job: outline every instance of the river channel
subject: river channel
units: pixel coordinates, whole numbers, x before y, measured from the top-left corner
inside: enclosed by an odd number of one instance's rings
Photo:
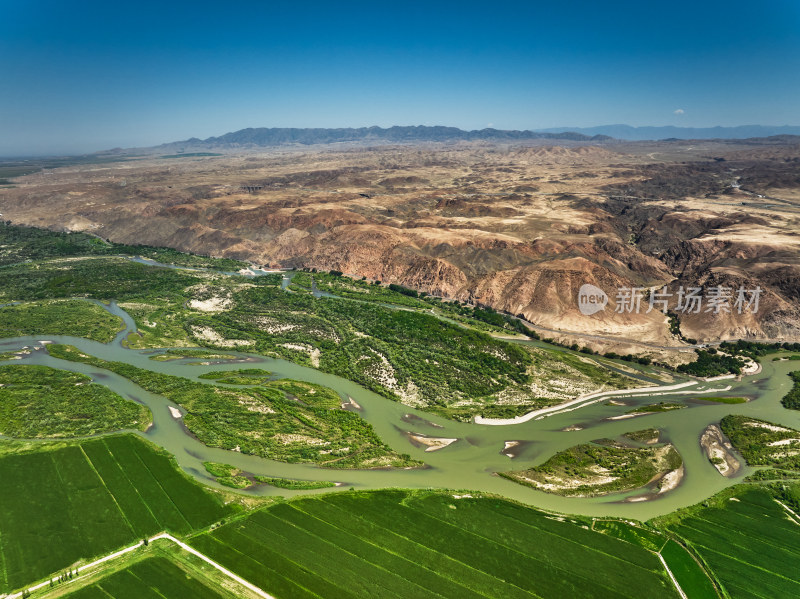
[[[393,402],[340,377],[286,361],[240,352],[225,352],[239,360],[200,364],[197,358],[161,362],[148,359],[160,350],[130,350],[121,343],[136,328],[133,319],[113,302],[104,308],[124,319],[126,328],[108,345],[69,336],[23,337],[0,340],[0,351],[17,351],[27,347],[32,351],[20,360],[0,363],[37,364],[84,373],[124,397],[148,406],[153,414],[153,425],[145,432],[136,432],[175,455],[180,467],[207,485],[218,486],[203,469],[202,461],[230,463],[252,474],[310,480],[328,480],[342,483],[339,490],[394,487],[413,488],[439,488],[496,493],[537,507],[564,513],[648,519],[701,501],[754,471],[747,466],[733,479],[722,477],[708,461],[698,442],[703,429],[729,413],[743,414],[800,429],[800,412],[783,409],[779,400],[792,387],[788,372],[798,369],[798,362],[763,360],[761,372],[738,381],[728,380],[703,383],[656,397],[644,394],[622,398],[626,406],[607,405],[606,400],[518,424],[499,426],[455,422]],[[89,365],[60,360],[48,355],[44,341],[74,345],[84,352],[108,360],[121,361],[157,372],[180,376],[211,384],[196,377],[211,370],[234,370],[244,367],[257,367],[272,371],[277,378],[289,378],[320,384],[336,390],[343,398],[352,397],[361,407],[360,414],[392,448],[425,462],[426,468],[403,470],[331,470],[307,464],[289,464],[204,446],[186,430],[181,419],[173,417],[169,408],[180,408],[163,397],[148,392],[119,375]],[[642,428],[659,428],[663,439],[672,442],[683,457],[686,474],[680,486],[649,501],[623,502],[626,496],[641,495],[641,491],[594,498],[569,498],[534,490],[495,475],[497,471],[518,470],[540,464],[555,453],[568,447],[600,438],[611,438]],[[639,406],[659,401],[683,401],[689,408],[618,420],[607,420]],[[411,444],[404,431],[459,440],[444,448],[430,453]],[[704,391],[728,387],[724,395],[747,396],[753,400],[745,404],[727,405],[698,401]],[[290,496],[305,492],[284,490],[262,485],[247,493]],[[513,459],[502,453],[506,441],[520,441],[519,453]],[[572,426],[581,430],[563,431]]]

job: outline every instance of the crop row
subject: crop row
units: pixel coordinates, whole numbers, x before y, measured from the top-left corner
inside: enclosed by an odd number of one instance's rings
[[[102,438],[39,451],[6,455],[0,459],[0,479],[5,484],[0,498],[0,528],[2,535],[0,546],[0,591],[12,589],[67,567],[79,559],[102,555],[136,539],[165,529],[177,533],[185,533],[217,520],[229,512],[217,500],[177,470],[171,459],[132,434]]]
[[[497,499],[465,498],[456,499],[448,495],[386,491],[369,493],[339,493],[276,505],[191,540],[194,545],[243,575],[241,565],[269,592],[280,586],[286,597],[303,596],[460,597],[549,597],[566,596],[671,597],[675,594],[655,554],[637,546],[582,528],[574,523],[551,520],[544,514]],[[290,578],[305,591],[290,590],[276,575],[284,569],[276,554],[298,572]]]

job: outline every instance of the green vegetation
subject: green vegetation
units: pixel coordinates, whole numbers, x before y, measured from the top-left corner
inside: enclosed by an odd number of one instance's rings
[[[496,340],[484,334],[442,321],[428,314],[386,308],[382,306],[282,292],[278,287],[261,286],[244,289],[235,296],[236,308],[218,315],[189,318],[188,323],[195,330],[212,331],[221,338],[250,341],[256,352],[275,355],[322,369],[355,381],[387,397],[398,399],[413,396],[432,407],[446,409],[448,404],[461,400],[474,400],[479,404],[502,391],[523,386],[531,380],[527,370],[532,361],[529,353],[520,347]],[[198,342],[214,347],[215,343],[196,336]]]
[[[477,412],[491,412],[496,407],[525,411],[553,403],[563,398],[557,390],[547,397],[536,397],[530,390],[534,380],[544,389],[556,378],[569,378],[594,389],[600,386],[620,388],[629,384],[628,379],[566,353],[514,345],[422,312],[394,309],[366,301],[356,302],[282,291],[277,285],[257,280],[257,285],[233,293],[233,308],[220,314],[189,316],[186,322],[197,343],[219,348],[231,343],[246,344],[250,351],[281,357],[347,378],[387,397],[422,404],[429,410],[451,417],[467,419]],[[306,273],[297,273],[294,278],[305,284]]]
[[[732,373],[737,375],[741,373],[744,362],[741,358],[734,356],[722,354],[716,350],[704,350],[696,349],[697,358],[696,361],[678,366],[677,371],[683,373],[699,377],[712,377]]]
[[[659,403],[642,406],[637,407],[625,413],[632,414],[656,413],[670,411],[687,407],[685,404],[673,402],[659,402]]]
[[[800,360],[800,354],[792,354],[794,355],[784,356],[775,356],[772,361],[796,361]]]
[[[85,436],[124,429],[134,429],[145,430],[152,420],[149,409],[119,396],[105,386],[93,383],[89,376],[37,365],[0,365],[0,434],[12,437],[29,439]]]
[[[164,352],[149,357],[150,360],[159,361],[169,361],[190,358],[201,358],[205,360],[231,360],[240,359],[236,355],[224,354],[203,349],[169,349]]]
[[[625,522],[617,520],[595,520],[592,525],[593,530],[603,533],[642,547],[651,551],[659,552],[666,543],[667,539],[662,533],[638,526],[634,526]]]
[[[600,440],[593,443],[577,445],[554,455],[542,465],[521,471],[501,472],[500,476],[539,490],[567,496],[597,496],[641,488],[657,476],[666,474],[679,468],[682,463],[681,456],[671,444],[640,448],[629,446],[609,440]]]
[[[0,269],[0,298],[3,302],[82,297],[88,297],[100,300],[117,299],[123,301],[148,299],[154,296],[171,298],[175,301],[184,301],[182,294],[186,287],[198,282],[198,277],[177,269],[151,267],[119,257],[78,257],[67,260],[54,260],[31,264],[10,265]]]
[[[312,481],[263,476],[254,476],[232,465],[212,462],[203,462],[204,467],[220,484],[238,489],[246,488],[257,483],[267,484],[275,487],[296,490],[310,490],[324,488],[335,487],[336,483],[325,481]]]
[[[761,488],[745,485],[725,491],[700,505],[657,519],[654,523],[680,536],[712,572],[729,596],[743,599],[773,597],[800,597],[800,539],[797,521],[776,500],[791,503],[786,493],[798,493],[798,485],[785,485],[786,489],[765,487]],[[668,547],[664,556],[672,569],[671,551]],[[699,597],[712,596],[708,590]],[[697,574],[694,579],[701,580]]]
[[[800,479],[800,472],[791,471],[773,468],[764,468],[758,470],[752,474],[744,478],[745,482],[755,482]]]
[[[194,381],[181,377],[157,373],[120,362],[110,362],[83,353],[71,346],[51,345],[48,352],[55,357],[85,363],[110,370],[128,379],[150,392],[162,395],[186,409],[184,421],[188,429],[205,445],[227,449],[288,462],[311,462],[333,468],[406,467],[420,464],[405,454],[399,455],[381,441],[370,424],[355,413],[340,409],[341,400],[334,391],[315,384],[286,380],[270,381],[256,388],[227,388]]]
[[[789,342],[779,343],[764,343],[741,340],[733,342],[722,342],[719,346],[720,349],[730,354],[746,356],[755,360],[759,357],[782,350],[787,351],[800,351],[800,343],[793,343]]]
[[[748,402],[748,398],[742,397],[718,397],[704,396],[700,396],[694,399],[718,403],[731,404],[739,404]]]
[[[67,335],[86,338],[103,343],[110,342],[124,326],[121,318],[116,316],[94,303],[78,300],[56,300],[52,301],[34,302],[0,307],[0,337],[14,337],[28,335],[46,336],[51,335]]]
[[[535,339],[540,337],[516,318],[495,311],[490,307],[482,308],[440,299],[396,284],[382,285],[330,273],[313,273],[313,280],[318,290],[343,298],[430,311],[443,318],[450,319],[476,329],[491,332],[520,333]],[[311,289],[311,277],[304,273],[295,273],[291,282],[297,285],[299,291]]]
[[[107,599],[111,597],[128,597],[140,599],[162,599],[166,598],[219,599],[229,596],[226,592],[214,590],[166,557],[156,556],[146,558],[112,574],[103,577],[92,584],[64,595],[72,599]]]
[[[192,539],[190,543],[197,549],[278,597],[441,597],[457,599],[495,597],[504,599],[574,597],[673,598],[676,594],[656,555],[641,547],[589,530],[584,521],[559,521],[548,514],[493,497],[463,497],[457,500],[450,494],[433,492],[382,491],[325,494],[277,504]]]
[[[134,246],[107,242],[95,236],[84,233],[66,233],[13,225],[0,221],[0,265],[4,265],[48,259],[81,256],[140,256],[163,263],[228,271],[235,271],[248,265],[244,262],[222,258],[213,258],[184,253],[170,248],[159,248],[148,246]]]
[[[800,446],[800,431],[786,427],[776,425],[766,421],[739,415],[728,415],[720,421],[720,428],[750,466],[775,466],[791,469],[800,470],[800,456],[796,455]]]
[[[579,390],[626,388],[630,379],[568,352],[515,345],[488,335],[483,330],[509,333],[522,325],[515,319],[483,309],[423,298],[330,274],[314,274],[314,283],[359,296],[360,302],[328,297],[315,298],[308,290],[313,284],[309,273],[295,273],[292,285],[305,291],[288,293],[280,288],[281,276],[267,276],[246,281],[242,277],[147,266],[115,255],[143,254],[158,260],[212,268],[229,268],[228,263],[167,250],[145,252],[143,248],[114,245],[85,234],[67,234],[1,225],[0,240],[0,301],[27,301],[82,297],[104,300],[114,299],[135,319],[138,330],[125,341],[131,348],[208,346],[218,355],[223,350],[241,348],[290,360],[347,378],[387,397],[418,405],[446,416],[467,419],[484,411],[489,415],[540,408],[567,398],[562,381],[566,379]],[[191,308],[211,299],[222,308],[211,312]],[[414,304],[394,307],[400,301]],[[155,360],[173,358],[168,353]]]
[[[800,410],[800,371],[790,372],[789,375],[793,381],[793,387],[781,400],[782,405],[788,409]]]
[[[686,549],[674,540],[669,540],[660,552],[665,561],[681,587],[687,594],[690,599],[718,599],[719,595],[714,584],[703,568]]]
[[[315,489],[335,487],[337,484],[329,481],[318,481],[300,480],[274,477],[256,476],[255,480],[261,483],[267,484],[274,487],[286,489],[299,490],[311,490]]]
[[[205,373],[199,376],[200,379],[213,380],[218,383],[237,385],[257,385],[267,383],[272,373],[266,370],[260,369],[240,369],[229,371],[213,371]]]
[[[0,496],[0,529],[3,533],[0,548],[0,592],[7,592],[70,566],[78,560],[101,556],[144,537],[166,530],[176,534],[183,534],[208,525],[231,513],[232,507],[224,507],[220,501],[178,470],[172,457],[136,436],[128,434],[78,442],[28,445],[6,442],[2,444],[5,454],[0,457],[0,478],[3,482],[3,492]]]
[[[247,476],[244,476],[242,471],[232,465],[212,462],[204,462],[203,464],[206,470],[222,485],[237,489],[243,489],[253,484]]]
[[[651,444],[657,442],[660,436],[660,430],[653,428],[650,428],[641,430],[628,432],[624,434],[623,437],[630,440],[640,443],[649,443]]]

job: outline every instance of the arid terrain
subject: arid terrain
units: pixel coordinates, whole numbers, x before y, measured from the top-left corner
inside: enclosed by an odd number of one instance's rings
[[[657,354],[687,345],[685,337],[705,341],[738,338],[790,341],[800,339],[800,139],[789,137],[739,141],[583,142],[541,140],[534,144],[468,142],[368,147],[343,144],[269,148],[220,148],[221,155],[119,155],[111,161],[50,169],[11,180],[12,186],[0,187],[0,213],[13,223],[91,232],[111,241],[167,246],[198,253],[242,259],[259,265],[335,270],[520,314],[547,336],[592,347]],[[677,310],[684,340],[674,334],[659,304],[650,313],[645,289],[640,310],[622,311],[616,296],[620,288],[660,288],[668,284],[670,310]],[[679,286],[709,289],[721,285],[732,293],[726,309],[683,313],[676,304]],[[605,309],[588,316],[578,309],[578,290],[587,283],[604,290],[610,300]],[[760,289],[759,304],[738,312],[734,304],[738,289]]]

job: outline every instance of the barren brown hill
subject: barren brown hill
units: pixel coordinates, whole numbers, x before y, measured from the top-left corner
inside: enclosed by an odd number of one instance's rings
[[[238,258],[272,266],[333,269],[361,277],[402,284],[429,293],[492,306],[524,317],[560,339],[589,344],[643,349],[686,345],[669,332],[668,319],[658,308],[647,313],[647,291],[639,313],[615,310],[618,289],[670,286],[670,307],[675,310],[678,287],[762,288],[759,311],[681,314],[684,335],[702,340],[739,337],[788,340],[800,340],[800,149],[797,145],[729,142],[650,142],[603,145],[519,146],[483,142],[417,146],[335,149],[324,146],[199,157],[163,158],[120,158],[120,162],[60,168],[18,178],[13,187],[0,189],[0,212],[13,222],[59,229],[90,231],[113,241],[169,246],[188,251]],[[609,307],[588,317],[579,310],[577,293],[583,284],[595,285],[610,295]]]

